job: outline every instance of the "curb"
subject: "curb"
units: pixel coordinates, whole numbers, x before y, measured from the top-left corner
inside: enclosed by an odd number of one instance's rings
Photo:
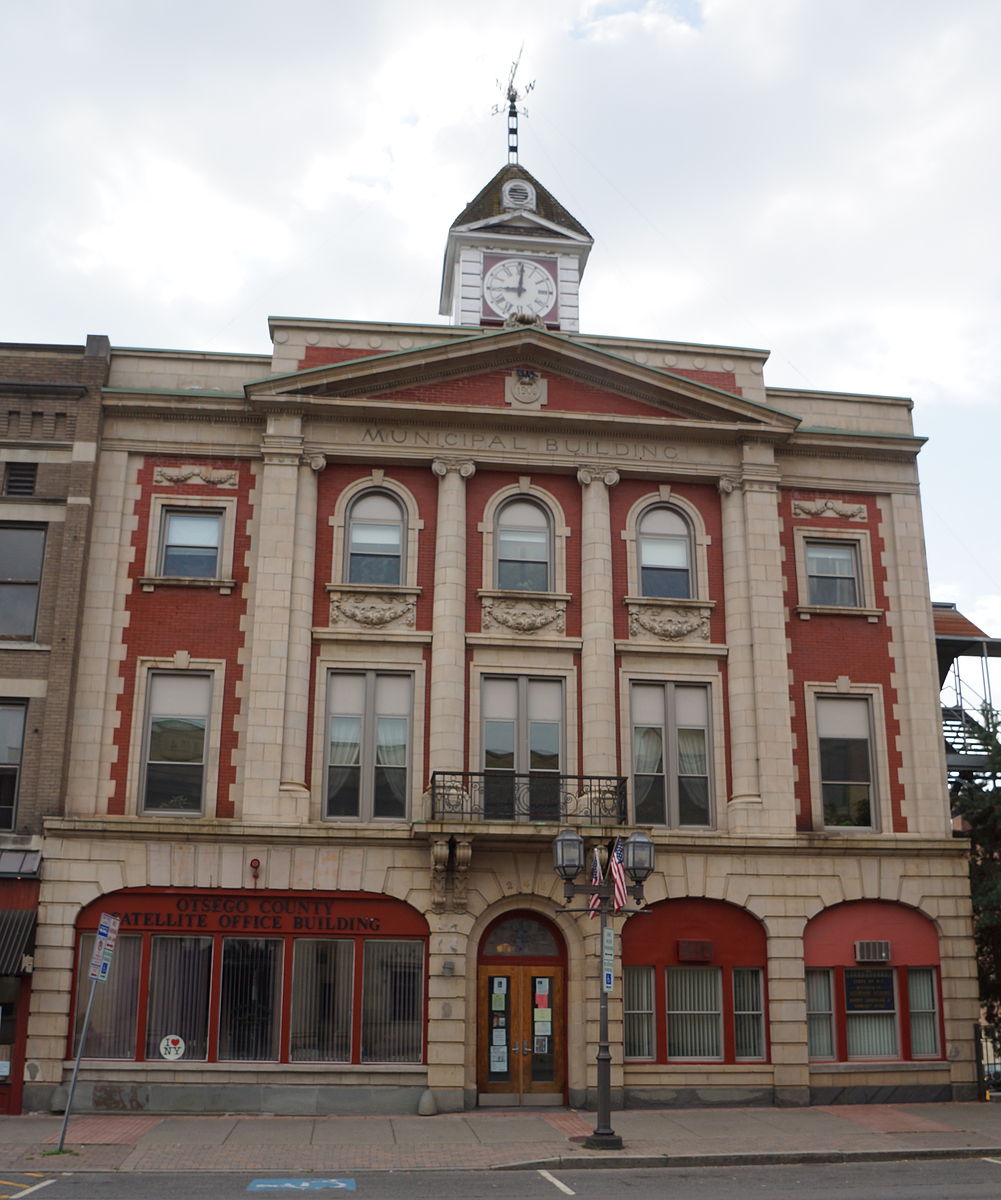
[[[843,1163],[888,1162],[920,1159],[937,1160],[1001,1157],[1001,1146],[933,1148],[902,1148],[891,1150],[759,1152],[744,1152],[731,1154],[618,1156],[600,1155],[590,1158],[571,1156],[499,1165],[489,1169],[499,1171],[532,1170],[552,1170],[631,1169],[793,1165]]]

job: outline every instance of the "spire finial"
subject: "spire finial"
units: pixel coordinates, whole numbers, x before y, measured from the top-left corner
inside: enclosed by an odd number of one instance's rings
[[[520,110],[517,103],[530,93],[536,85],[534,81],[527,84],[520,93],[515,84],[515,79],[524,47],[523,44],[511,66],[506,86],[498,80],[498,87],[504,89],[507,102],[508,130],[508,164],[518,164],[518,121],[519,113],[527,116],[527,111],[523,106]],[[504,105],[495,105],[492,111],[495,115],[505,110]]]

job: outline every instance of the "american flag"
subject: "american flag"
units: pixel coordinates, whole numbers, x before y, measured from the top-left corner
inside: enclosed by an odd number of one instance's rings
[[[613,907],[616,914],[626,904],[628,896],[624,868],[624,852],[621,838],[617,838],[610,857],[610,872],[614,887]]]
[[[592,886],[598,886],[602,881],[602,874],[600,861],[597,847],[595,847],[593,853]],[[589,918],[593,919],[598,915],[601,903],[601,897],[593,892],[588,900]]]

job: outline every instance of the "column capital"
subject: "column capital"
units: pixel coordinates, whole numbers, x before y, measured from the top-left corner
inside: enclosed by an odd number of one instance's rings
[[[601,482],[607,487],[615,486],[620,481],[620,476],[617,470],[600,465],[583,465],[577,469],[577,480],[583,487],[595,482]]]
[[[717,482],[718,491],[722,495],[728,495],[740,490],[742,486],[742,481],[739,477],[732,475],[721,475]]]
[[[325,469],[327,462],[326,456],[321,453],[313,453],[308,456],[306,460],[307,464],[313,472],[319,472]]]
[[[475,474],[476,468],[475,462],[467,459],[437,458],[432,460],[431,471],[439,478],[444,478],[449,472],[454,472],[464,479],[470,478]]]

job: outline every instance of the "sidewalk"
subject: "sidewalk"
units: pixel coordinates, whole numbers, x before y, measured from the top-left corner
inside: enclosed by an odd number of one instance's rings
[[[569,1110],[525,1111],[476,1111],[458,1115],[334,1117],[86,1115],[71,1119],[63,1155],[55,1154],[62,1118],[55,1116],[0,1117],[0,1171],[238,1172],[319,1173],[383,1170],[576,1168],[592,1166],[682,1166],[974,1156],[1001,1157],[1001,1104],[940,1104],[842,1106],[795,1109],[759,1108],[632,1110],[612,1113],[612,1126],[626,1144],[621,1152],[590,1152],[575,1141],[593,1131],[594,1114]]]

